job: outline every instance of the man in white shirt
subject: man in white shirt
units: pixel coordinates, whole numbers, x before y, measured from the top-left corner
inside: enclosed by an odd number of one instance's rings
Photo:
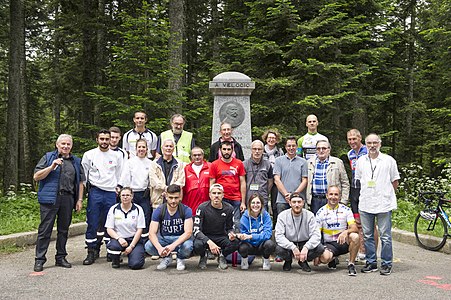
[[[377,219],[382,247],[381,250],[381,259],[382,259],[380,275],[391,275],[393,257],[391,227],[392,221],[391,222],[392,210],[397,209],[397,204],[395,192],[398,186],[399,175],[396,162],[391,156],[380,152],[381,142],[381,138],[376,134],[373,133],[366,136],[365,143],[368,149],[368,154],[359,158],[356,165],[355,179],[359,180],[361,185],[361,189],[359,201],[359,211],[363,229],[366,252],[366,265],[362,270],[363,274],[378,271],[376,249],[374,235],[374,228],[375,220]]]
[[[105,231],[104,225],[109,208],[116,203],[116,198],[118,190],[117,186],[122,170],[122,159],[121,154],[109,148],[110,140],[110,132],[104,128],[97,133],[96,141],[99,146],[88,151],[83,155],[82,162],[82,166],[84,170],[88,187],[87,228],[85,240],[88,250],[88,254],[86,258],[83,262],[84,265],[91,265],[95,260],[98,255],[104,234],[107,242],[109,238]],[[102,228],[102,231],[97,232],[97,228]]]

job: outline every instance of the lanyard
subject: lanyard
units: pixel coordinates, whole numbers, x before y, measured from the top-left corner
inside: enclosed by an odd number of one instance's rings
[[[371,180],[373,180],[374,174],[376,168],[376,164],[373,169],[372,163],[372,159],[370,158],[369,157],[371,172]]]
[[[299,225],[299,231],[297,227],[292,213],[291,214],[293,225],[295,229],[296,236],[296,240],[298,240],[295,242],[300,242],[299,239],[299,235],[302,224],[303,218],[303,213],[301,210],[301,213]]]

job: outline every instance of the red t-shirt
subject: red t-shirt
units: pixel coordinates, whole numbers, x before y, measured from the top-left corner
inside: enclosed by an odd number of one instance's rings
[[[235,158],[234,157],[230,163],[226,163],[220,158],[211,163],[210,170],[210,178],[214,178],[217,183],[221,184],[224,188],[224,198],[237,201],[241,201],[240,182],[240,176],[245,176],[246,172],[242,161]]]

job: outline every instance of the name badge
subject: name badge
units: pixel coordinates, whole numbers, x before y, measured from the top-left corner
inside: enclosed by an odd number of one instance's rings
[[[369,182],[368,180],[367,186],[370,188],[375,188],[376,186],[376,182],[374,180],[370,180]]]
[[[259,189],[259,184],[257,184],[253,183],[255,184],[250,184],[250,190],[253,191],[258,191]]]

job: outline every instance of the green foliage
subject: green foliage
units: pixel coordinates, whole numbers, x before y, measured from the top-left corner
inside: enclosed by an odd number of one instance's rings
[[[446,193],[449,198],[451,194],[451,165],[449,164],[444,167],[440,175],[435,178],[430,177],[426,174],[421,166],[415,164],[411,164],[400,168],[401,178],[398,191],[398,209],[393,212],[393,226],[404,230],[413,231],[413,227],[414,221],[419,212],[425,207],[418,197],[420,191],[425,192],[434,192],[441,191]],[[451,213],[448,209],[447,213]]]
[[[3,224],[0,228],[0,235],[6,235],[14,233],[32,231],[37,230],[40,222],[39,208],[39,204],[37,200],[37,193],[32,190],[32,186],[28,184],[21,184],[19,191],[16,193],[10,191],[5,195],[0,198],[0,224]],[[80,213],[74,213],[73,216],[72,223],[82,222],[86,220],[86,212],[84,208]]]

